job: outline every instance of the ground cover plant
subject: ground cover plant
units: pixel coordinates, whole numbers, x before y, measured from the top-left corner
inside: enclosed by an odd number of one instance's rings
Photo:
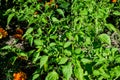
[[[0,3],[0,34],[0,80],[119,80],[120,78],[120,29],[119,31],[120,25],[120,1],[118,0],[60,0],[11,0],[13,1],[6,0],[2,0]]]

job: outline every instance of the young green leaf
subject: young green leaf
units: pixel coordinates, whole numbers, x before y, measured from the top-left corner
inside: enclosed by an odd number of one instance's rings
[[[81,61],[82,62],[84,63],[82,64],[87,64],[88,62],[88,64],[92,62],[92,61],[86,58],[82,58]]]
[[[67,65],[62,67],[63,76],[64,76],[66,80],[69,80],[72,74],[72,64],[70,63],[68,64]]]
[[[44,56],[46,55],[42,56],[41,55],[40,62],[40,68],[42,68],[44,64],[46,64],[48,60],[48,56]]]
[[[40,78],[40,74],[34,74],[32,80],[36,80],[39,76]]]
[[[56,45],[56,43],[52,42],[51,44],[50,42],[50,47],[52,47]]]
[[[35,39],[34,42],[34,44],[38,46],[43,45],[43,40],[37,39]]]
[[[52,17],[52,21],[56,23],[60,22],[59,21],[56,17]]]
[[[15,13],[13,13],[9,15],[7,19],[7,26],[9,24],[13,17],[14,17]]]
[[[105,43],[110,45],[111,43],[110,36],[106,34],[100,34],[98,37],[102,43]]]
[[[70,50],[65,49],[64,51],[65,55],[70,56],[72,55],[70,54],[72,54]]]
[[[75,53],[78,54],[80,54],[81,50],[81,48],[77,48],[76,50],[75,48]]]
[[[62,9],[57,9],[57,12],[64,17],[64,13]]]
[[[39,52],[35,52],[33,56],[33,63],[37,63],[35,62],[40,59],[40,53]]]
[[[64,44],[64,48],[65,48],[69,47],[72,43],[73,42],[67,42]]]
[[[58,64],[64,64],[68,61],[68,57],[62,57],[59,62]]]
[[[57,72],[55,71],[51,71],[53,72],[49,72],[45,79],[46,80],[58,80],[59,78],[59,76]]]
[[[77,60],[76,59],[75,68],[74,66],[74,71],[75,77],[79,80],[84,80],[84,75],[83,70],[81,66],[79,61]]]
[[[25,34],[30,34],[33,30],[33,28],[28,28]]]
[[[113,14],[119,16],[120,16],[120,12],[118,11],[114,11]]]

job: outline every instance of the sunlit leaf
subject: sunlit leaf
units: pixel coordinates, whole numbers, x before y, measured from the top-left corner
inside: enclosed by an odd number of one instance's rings
[[[39,76],[40,78],[40,74],[34,74],[32,80],[36,80]]]
[[[66,80],[69,80],[72,74],[72,64],[70,63],[68,64],[67,65],[62,67],[63,76],[64,76]]]
[[[42,56],[41,55],[40,62],[40,68],[42,68],[44,64],[48,61],[48,56],[44,56],[46,55]]]
[[[7,19],[7,24],[9,24],[13,17],[14,17],[15,13],[12,13],[11,15],[10,13]]]
[[[70,50],[65,49],[64,51],[65,55],[70,56],[72,55],[70,54],[72,54]]]
[[[69,47],[72,43],[73,42],[67,42],[64,44],[64,48],[65,48]]]
[[[33,28],[28,28],[25,34],[30,34],[33,30]]]
[[[119,16],[120,16],[120,11],[114,11],[113,14]]]
[[[83,70],[79,61],[77,60],[76,59],[74,70],[75,77],[79,80],[84,80],[84,75]]]
[[[58,23],[59,21],[56,17],[52,17],[52,21]]]
[[[57,12],[64,17],[64,13],[62,9],[57,9]]]
[[[106,43],[110,45],[111,44],[111,40],[109,35],[105,34],[100,34],[98,37],[102,43]]]
[[[35,45],[40,46],[38,45],[43,45],[43,40],[37,39],[35,39],[34,42]]]
[[[51,71],[53,72],[49,72],[45,79],[46,80],[58,80],[59,78],[59,76],[57,72],[55,71]]]
[[[58,64],[65,64],[67,62],[68,58],[66,57],[62,57],[59,62]]]

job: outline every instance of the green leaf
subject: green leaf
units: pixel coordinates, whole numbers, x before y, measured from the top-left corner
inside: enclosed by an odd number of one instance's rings
[[[58,23],[59,21],[56,17],[52,17],[52,21]]]
[[[77,60],[76,59],[74,70],[75,77],[79,80],[84,80],[84,75],[83,70],[81,66],[79,61]]]
[[[20,56],[24,56],[28,58],[27,53],[26,53],[20,52],[22,53],[17,53],[19,57]]]
[[[43,40],[37,39],[35,39],[34,42],[34,44],[38,46],[43,45]]]
[[[15,13],[13,13],[9,15],[7,19],[7,26],[9,24],[13,17],[14,17]]]
[[[64,57],[60,58],[60,60],[58,64],[65,64],[67,62],[68,58],[67,57]]]
[[[53,42],[51,44],[50,42],[50,47],[55,46],[57,44]]]
[[[42,56],[41,55],[40,62],[40,68],[42,68],[44,64],[46,64],[48,60],[48,56],[44,56],[46,55]]]
[[[28,28],[25,34],[30,34],[33,30],[33,28]]]
[[[58,80],[59,78],[59,76],[57,72],[55,71],[51,71],[53,72],[49,72],[45,79],[46,80]]]
[[[93,70],[93,74],[96,76],[100,75],[100,71],[98,70]]]
[[[31,62],[36,63],[36,61],[40,59],[40,52],[34,52],[36,53],[32,53],[34,54],[33,57],[33,61]]]
[[[67,32],[66,35],[66,36],[69,40],[73,40],[73,37],[71,32]]]
[[[32,80],[36,80],[40,75],[41,74],[34,74]]]
[[[48,21],[44,18],[42,18],[42,22],[44,23],[48,23]]]
[[[5,50],[10,49],[13,47],[8,45],[3,47],[0,49],[4,49],[2,50],[7,49]]]
[[[75,53],[78,54],[80,54],[81,50],[81,48],[77,48],[76,50],[75,48]]]
[[[42,33],[42,32],[41,28],[38,28],[37,32],[40,36]]]
[[[92,61],[86,58],[82,58],[81,61],[82,62],[85,64],[89,63],[93,62]]]
[[[57,12],[64,17],[64,13],[62,9],[57,9]]]
[[[71,56],[71,51],[70,51],[66,49],[64,51],[65,55],[70,56]]]
[[[105,24],[106,27],[111,31],[117,32],[116,31],[116,27],[115,29],[114,25],[110,24]]]
[[[120,16],[120,11],[114,11],[113,14],[119,16]]]
[[[64,44],[64,48],[66,48],[70,46],[72,42],[67,42]]]
[[[105,43],[111,45],[111,43],[110,36],[106,34],[100,34],[98,37],[102,43]]]
[[[16,56],[14,56],[10,58],[10,63],[11,61],[13,66],[18,57]]]
[[[66,80],[69,80],[72,74],[72,64],[70,63],[67,65],[62,67],[63,76],[64,76]]]

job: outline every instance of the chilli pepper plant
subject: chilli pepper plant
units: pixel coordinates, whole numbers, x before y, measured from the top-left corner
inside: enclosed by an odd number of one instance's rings
[[[14,0],[10,3],[9,0],[6,0],[6,5],[3,5],[7,8],[2,12],[2,17],[7,18],[3,26],[2,19],[0,20],[1,24],[0,31],[1,29],[0,36],[0,60],[1,60],[0,64],[2,72],[1,74],[3,79],[10,80],[18,80],[16,79],[25,80],[116,80],[120,79],[120,30],[119,32],[120,24],[120,1],[118,0],[60,0]],[[10,7],[7,7],[11,4],[8,3],[14,4]]]

